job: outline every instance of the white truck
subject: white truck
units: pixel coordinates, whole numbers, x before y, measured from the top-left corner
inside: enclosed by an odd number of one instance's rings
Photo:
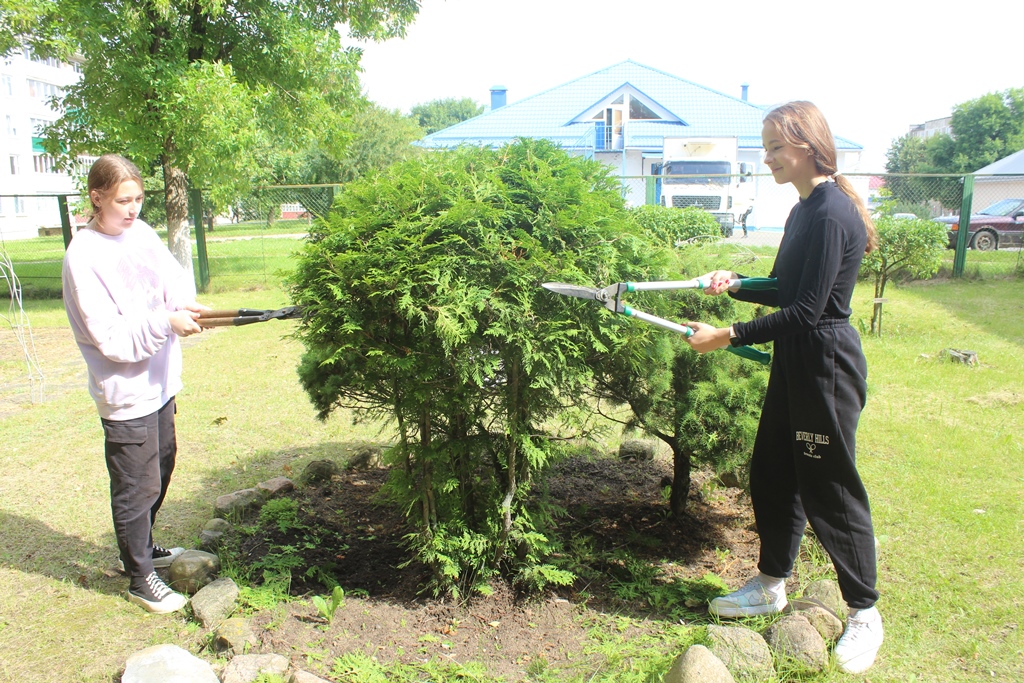
[[[658,177],[658,193],[661,205],[678,208],[696,206],[711,212],[719,222],[726,237],[731,236],[736,225],[743,226],[753,208],[754,186],[752,180],[753,164],[738,161],[738,142],[736,137],[694,138],[682,138],[664,137],[663,163],[651,169]]]

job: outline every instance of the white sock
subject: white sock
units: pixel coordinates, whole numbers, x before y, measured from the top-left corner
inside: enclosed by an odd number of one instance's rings
[[[874,621],[880,619],[880,615],[876,607],[874,606],[869,608],[855,609],[849,609],[849,618],[856,618],[859,622]]]
[[[772,577],[763,573],[759,573],[758,579],[765,588],[770,591],[777,594],[785,594],[785,578],[780,578]]]

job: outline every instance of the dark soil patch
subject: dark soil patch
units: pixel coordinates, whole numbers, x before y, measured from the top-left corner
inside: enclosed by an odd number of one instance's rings
[[[324,575],[333,576],[345,589],[347,598],[328,626],[308,600],[296,600],[259,613],[252,620],[262,651],[291,655],[296,666],[327,675],[335,658],[356,651],[380,661],[411,665],[430,659],[485,664],[490,675],[512,681],[524,680],[532,662],[553,670],[595,666],[583,656],[588,623],[602,613],[628,614],[640,618],[632,628],[653,633],[679,621],[681,603],[667,604],[642,593],[631,599],[615,586],[637,584],[636,565],[646,567],[658,587],[698,579],[711,572],[737,587],[755,571],[757,546],[748,499],[739,489],[710,486],[710,475],[695,472],[687,515],[682,521],[669,518],[661,485],[672,465],[660,459],[648,462],[622,462],[617,459],[578,457],[559,462],[546,480],[548,499],[566,510],[557,531],[568,548],[588,547],[586,554],[567,550],[576,563],[569,566],[581,576],[575,585],[530,598],[516,595],[508,586],[495,586],[494,594],[460,603],[432,598],[422,592],[430,571],[410,559],[401,539],[409,531],[402,514],[378,503],[376,494],[388,476],[384,469],[344,473],[326,484],[299,489],[290,495],[299,503],[300,522],[315,528],[260,532],[242,544],[240,555],[251,563],[267,562],[268,550],[287,545],[301,550],[302,563],[292,571],[291,593],[298,596],[328,595]],[[704,620],[704,598],[686,601],[686,621]]]

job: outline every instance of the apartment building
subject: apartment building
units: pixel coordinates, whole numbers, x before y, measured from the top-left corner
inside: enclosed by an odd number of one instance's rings
[[[67,87],[81,79],[81,65],[37,56],[27,46],[0,61],[0,238],[7,240],[34,237],[60,226],[60,217],[57,200],[53,195],[60,193],[77,193],[78,186],[74,175],[58,171],[53,160],[42,148],[42,130],[60,116],[52,104],[62,98]],[[79,165],[87,169],[92,159],[81,158]]]

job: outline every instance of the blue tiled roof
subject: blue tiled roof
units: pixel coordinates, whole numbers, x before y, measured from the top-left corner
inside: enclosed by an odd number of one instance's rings
[[[627,60],[426,136],[419,144],[431,148],[445,148],[465,144],[499,146],[519,137],[546,138],[566,148],[593,148],[595,129],[594,122],[575,122],[579,117],[603,101],[626,84],[667,111],[677,120],[630,121],[625,130],[625,147],[646,150],[662,150],[664,137],[738,137],[739,147],[760,149],[762,121],[765,108],[632,61]],[[836,142],[838,149],[857,150],[862,146],[837,136]]]

